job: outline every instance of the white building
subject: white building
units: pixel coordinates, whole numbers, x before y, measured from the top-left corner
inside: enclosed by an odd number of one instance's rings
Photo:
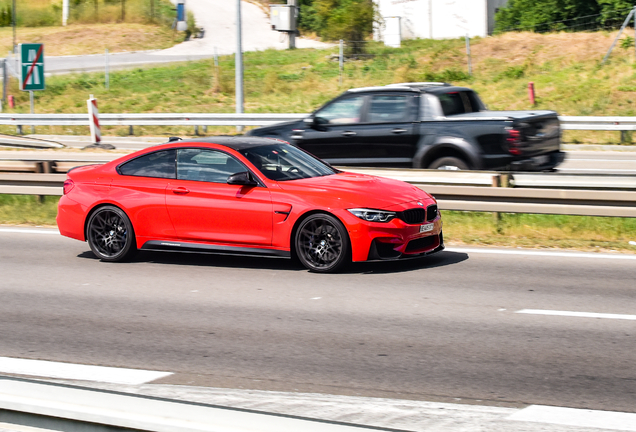
[[[468,35],[472,37],[477,36],[486,36],[492,33],[494,28],[494,18],[496,10],[506,4],[508,0],[375,0],[378,6],[379,12],[385,24],[376,30],[376,39],[383,40],[388,44],[393,44],[400,32],[401,39],[422,38],[439,39],[460,37]]]

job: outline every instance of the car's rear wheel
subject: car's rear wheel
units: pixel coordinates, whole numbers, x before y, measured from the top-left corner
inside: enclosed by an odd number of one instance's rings
[[[350,262],[350,241],[344,225],[335,217],[325,214],[314,214],[302,221],[297,230],[294,244],[297,257],[301,263],[311,271],[325,273],[338,271]]]
[[[87,239],[93,253],[99,258],[105,261],[122,261],[130,257],[136,252],[135,237],[132,225],[126,214],[120,209],[114,206],[104,206],[96,210],[90,217],[87,227]]]
[[[458,158],[454,157],[443,157],[435,160],[429,165],[428,169],[453,170],[465,170],[469,169],[468,165],[462,160]]]

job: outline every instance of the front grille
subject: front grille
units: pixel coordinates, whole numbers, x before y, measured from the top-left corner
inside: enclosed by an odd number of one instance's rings
[[[416,208],[403,211],[398,214],[398,218],[399,218],[408,224],[418,224],[423,222],[426,218],[426,210],[422,208]]]
[[[429,223],[430,222],[436,219],[438,215],[438,206],[436,205],[432,205],[428,206],[426,211],[427,215],[426,219]]]
[[[413,240],[409,242],[405,251],[407,253],[414,251],[420,250],[424,250],[429,249],[436,246],[440,236],[435,235],[431,235],[433,236],[429,236]]]

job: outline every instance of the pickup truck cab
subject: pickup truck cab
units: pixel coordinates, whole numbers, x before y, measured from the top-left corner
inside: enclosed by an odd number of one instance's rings
[[[564,160],[565,155],[560,149],[561,133],[557,112],[541,110],[521,111],[488,111],[476,92],[468,88],[455,86],[445,83],[404,83],[385,86],[351,89],[323,106],[304,119],[250,130],[247,135],[279,138],[289,142],[332,164],[345,165],[427,168],[432,169],[462,169],[530,171],[552,170]]]

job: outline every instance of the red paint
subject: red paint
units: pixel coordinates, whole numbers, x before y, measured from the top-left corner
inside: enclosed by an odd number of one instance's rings
[[[434,227],[432,231],[420,233],[420,226],[426,223],[408,224],[397,218],[385,223],[365,221],[351,214],[347,209],[366,208],[398,212],[409,209],[426,207],[436,203],[434,198],[417,187],[401,181],[372,176],[344,172],[326,176],[277,182],[267,178],[244,156],[228,146],[199,141],[191,143],[180,141],[142,150],[103,165],[76,168],[67,175],[74,185],[59,201],[57,222],[61,233],[66,236],[85,241],[85,222],[91,210],[100,204],[112,204],[122,209],[131,220],[139,248],[149,240],[194,242],[213,245],[222,245],[290,251],[296,224],[310,212],[322,212],[332,214],[345,225],[351,241],[352,261],[367,261],[374,238],[406,256],[429,252],[439,247],[442,222],[439,214],[432,222]],[[246,186],[186,180],[125,176],[118,173],[117,168],[120,164],[144,154],[166,149],[196,147],[221,150],[232,155],[251,170],[264,186]],[[410,240],[433,236],[424,249],[405,250]]]

